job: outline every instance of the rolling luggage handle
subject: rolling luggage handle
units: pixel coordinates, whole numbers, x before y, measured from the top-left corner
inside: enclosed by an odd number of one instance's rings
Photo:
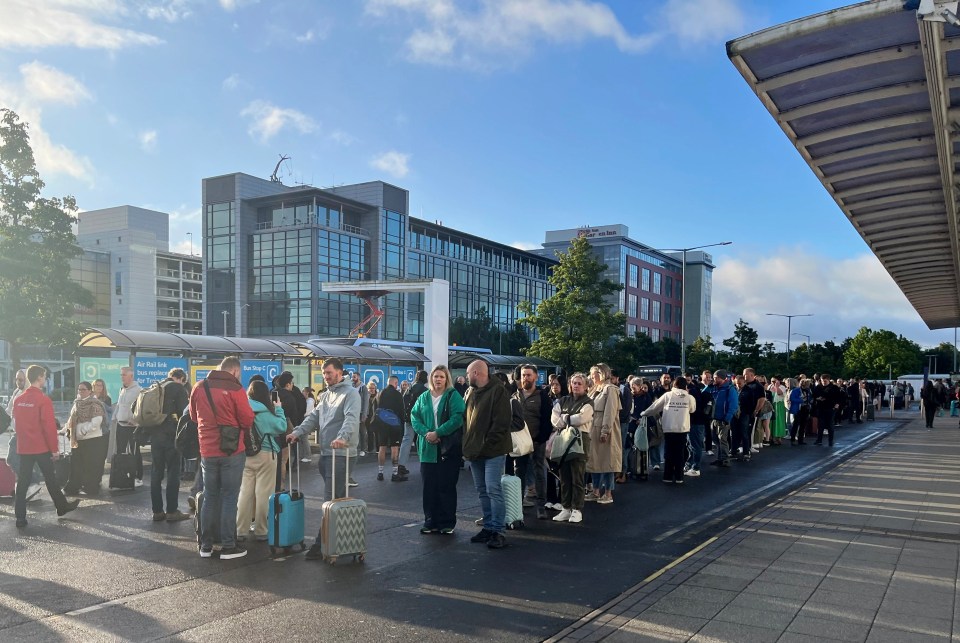
[[[333,454],[331,460],[331,474],[332,484],[330,485],[331,489],[331,500],[336,500],[336,483],[335,466],[336,454],[338,449],[332,447]],[[344,498],[349,498],[349,446],[343,449],[346,455],[345,460],[345,494]]]

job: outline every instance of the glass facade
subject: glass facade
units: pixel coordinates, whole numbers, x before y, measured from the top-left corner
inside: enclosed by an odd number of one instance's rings
[[[234,320],[230,319],[236,297],[235,287],[236,279],[236,214],[233,202],[206,204],[204,220],[204,237],[205,241],[204,258],[207,280],[207,333],[215,335],[230,335],[231,324],[235,328]],[[222,314],[225,310],[229,312],[226,325]]]
[[[90,292],[93,296],[93,305],[89,307],[75,307],[75,315],[77,320],[83,324],[90,326],[109,327],[111,323],[111,302],[110,253],[84,250],[83,254],[70,260],[71,278]]]

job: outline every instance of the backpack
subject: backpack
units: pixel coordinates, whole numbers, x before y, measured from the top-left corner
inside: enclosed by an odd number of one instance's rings
[[[180,419],[178,423],[175,440],[175,446],[178,452],[186,459],[194,459],[199,457],[199,445],[198,426],[190,417],[189,413],[185,413]]]
[[[168,414],[163,413],[164,391],[162,383],[158,381],[147,388],[140,391],[132,406],[132,410],[134,422],[139,428],[160,426],[166,419]]]
[[[0,435],[8,430],[10,426],[12,421],[10,416],[6,412],[3,408],[0,408]]]

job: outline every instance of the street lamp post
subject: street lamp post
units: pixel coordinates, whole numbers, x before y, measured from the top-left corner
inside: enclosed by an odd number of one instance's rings
[[[185,234],[189,237],[190,241],[190,255],[192,256],[194,255],[193,250],[193,234],[192,232],[188,232]]]
[[[238,318],[238,322],[236,331],[234,336],[241,337],[242,335],[242,329],[240,326],[240,320],[245,319],[244,310],[252,305],[248,303],[241,306],[240,312],[240,316]]]
[[[811,336],[806,334],[800,333],[792,333],[793,336],[796,336],[805,337],[807,346],[810,346],[811,342]]]
[[[716,243],[684,248],[662,249],[661,252],[682,252],[681,289],[681,306],[682,308],[680,317],[681,321],[680,337],[681,353],[681,373],[686,374],[685,325],[685,316],[687,312],[686,299],[687,286],[685,278],[687,252],[697,250],[713,247],[731,245],[731,241]]]
[[[226,337],[227,335],[227,324],[228,310],[224,309],[222,312],[223,318],[223,336]]]
[[[787,358],[786,356],[788,374],[789,376],[790,347],[790,343],[792,318],[796,317],[813,316],[813,314],[791,314],[793,315],[774,313],[766,313],[767,316],[775,316],[786,317],[788,320],[787,347]]]

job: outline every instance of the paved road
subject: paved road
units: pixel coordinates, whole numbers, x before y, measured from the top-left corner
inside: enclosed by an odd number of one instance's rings
[[[191,523],[151,523],[147,489],[116,493],[84,502],[82,508],[58,523],[49,500],[31,504],[30,527],[23,534],[14,529],[11,500],[0,500],[0,639],[5,640],[265,640],[307,640],[368,641],[384,639],[434,641],[448,640],[537,641],[549,637],[743,516],[811,479],[900,426],[900,421],[881,420],[840,429],[834,450],[816,446],[767,448],[750,463],[723,470],[706,467],[704,476],[681,487],[662,485],[655,474],[648,483],[631,483],[617,490],[613,506],[588,505],[580,526],[532,520],[527,530],[508,534],[509,548],[497,552],[468,542],[479,507],[468,472],[461,475],[458,532],[453,538],[420,536],[419,477],[415,471],[408,483],[375,482],[376,468],[369,456],[354,475],[362,484],[355,491],[368,502],[368,555],[366,564],[329,566],[297,556],[271,561],[266,546],[254,544],[248,557],[231,562],[198,558]],[[322,485],[314,469],[304,472],[308,533],[318,529]]]

